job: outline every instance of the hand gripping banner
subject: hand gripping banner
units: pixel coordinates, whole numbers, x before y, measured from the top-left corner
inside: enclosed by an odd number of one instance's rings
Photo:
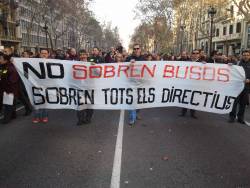
[[[94,109],[136,109],[160,107],[174,106],[222,114],[229,113],[232,109],[234,100],[242,91],[244,87],[245,73],[241,67],[235,65],[231,66],[223,64],[205,64],[197,62],[157,61],[147,61],[131,63],[93,64],[85,62],[56,60],[52,59],[37,59],[15,58],[14,61],[15,66],[27,90],[31,102],[35,109],[71,109],[80,110],[89,108]]]

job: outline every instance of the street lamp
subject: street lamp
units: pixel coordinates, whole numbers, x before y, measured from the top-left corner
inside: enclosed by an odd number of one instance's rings
[[[182,30],[181,40],[180,53],[182,53],[183,44],[184,32],[184,31],[186,27],[185,23],[182,23],[180,26],[181,32]]]
[[[210,18],[210,34],[209,49],[209,57],[211,57],[212,51],[212,45],[213,31],[214,17],[217,12],[217,10],[212,6],[210,6],[208,10],[208,15]]]

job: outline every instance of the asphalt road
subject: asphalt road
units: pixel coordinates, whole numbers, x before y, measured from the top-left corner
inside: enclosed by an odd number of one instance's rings
[[[111,188],[111,180],[115,173],[115,180],[121,188],[179,188],[183,187],[192,188],[250,188],[250,127],[236,123],[232,124],[227,123],[227,116],[201,112],[197,112],[198,120],[188,117],[179,117],[180,108],[157,108],[141,110],[142,119],[132,128],[127,125],[127,112],[125,116],[123,138],[118,131],[120,116],[120,111],[96,110],[91,124],[80,127],[76,127],[76,115],[74,111],[68,110],[60,110],[50,111],[50,120],[48,124],[31,124],[31,117],[22,117],[22,111],[18,111],[19,117],[8,125],[0,125],[0,188]],[[117,149],[121,151],[121,168],[114,171],[114,157]],[[116,143],[118,139],[122,140],[121,146],[117,147]],[[248,109],[246,119],[250,120],[250,109]]]

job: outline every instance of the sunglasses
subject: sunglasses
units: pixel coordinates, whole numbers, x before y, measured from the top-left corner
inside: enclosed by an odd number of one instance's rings
[[[139,50],[141,48],[133,48],[133,50]]]
[[[191,54],[199,54],[199,52],[194,52]]]

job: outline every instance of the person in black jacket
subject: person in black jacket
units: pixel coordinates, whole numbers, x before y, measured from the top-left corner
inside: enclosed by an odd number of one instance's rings
[[[92,51],[92,53],[90,57],[89,58],[89,62],[90,62],[94,64],[96,64],[105,63],[104,59],[99,54],[100,51],[98,47],[94,47]]]
[[[29,100],[27,92],[23,82],[22,81],[20,77],[19,78],[19,89],[18,100],[24,105],[25,109],[24,117],[25,116],[27,116],[31,114],[32,112],[32,106]],[[12,49],[10,48],[5,48],[4,53],[5,54],[9,56],[10,58],[14,57],[18,57],[16,56],[15,56]],[[30,55],[29,57],[30,52],[28,51],[24,51],[25,57],[26,58],[30,58]]]
[[[78,56],[75,48],[71,48],[69,51],[69,56],[65,58],[67,59],[65,60],[78,61],[79,59],[79,57]]]
[[[77,126],[80,126],[84,124],[88,124],[92,122],[91,121],[94,111],[93,109],[87,109],[83,110],[77,111],[77,116],[78,120],[77,122]],[[104,63],[104,60],[99,54],[100,51],[98,47],[94,47],[92,51],[92,55],[88,58],[88,61],[91,62],[92,65],[97,64]]]
[[[0,112],[2,112],[2,108],[3,104],[2,105],[3,99],[3,86],[1,78],[0,81]],[[3,65],[1,63],[0,66],[0,77],[3,71],[3,68],[2,70]],[[1,53],[0,51],[0,56],[3,55],[2,51]]]
[[[114,47],[111,47],[110,53],[109,51],[105,57],[105,62],[108,63],[114,63],[115,61],[115,56],[116,52]]]
[[[200,50],[195,49],[195,50],[192,51],[191,57],[190,61],[197,62],[201,62]],[[192,109],[190,109],[190,114],[192,118],[197,119],[197,116],[195,115],[196,111]],[[187,108],[182,108],[182,110],[180,116],[183,117],[185,116],[188,110]],[[189,61],[189,59],[186,59],[186,61]]]
[[[246,50],[242,52],[242,60],[240,61],[239,66],[242,66],[245,71],[246,78],[245,82],[245,86],[243,90],[240,94],[236,99],[234,103],[233,109],[229,115],[229,122],[232,123],[235,121],[236,115],[237,114],[237,121],[242,124],[245,124],[244,117],[246,105],[249,103],[250,84],[250,50]],[[237,109],[238,105],[239,107],[238,113],[237,113]]]
[[[191,60],[186,51],[183,51],[181,54],[181,56],[179,60],[180,61],[191,61]]]
[[[12,58],[8,55],[4,54],[0,54],[0,62],[1,66],[0,75],[1,88],[1,92],[3,96],[3,111],[4,117],[2,123],[5,124],[9,123],[11,120],[11,119],[16,117],[16,111],[15,100],[18,96],[19,90],[19,77],[17,72],[14,66],[11,62],[10,59]],[[6,101],[7,95],[12,95],[12,102],[9,101],[9,102]],[[6,99],[5,97],[6,95]]]

